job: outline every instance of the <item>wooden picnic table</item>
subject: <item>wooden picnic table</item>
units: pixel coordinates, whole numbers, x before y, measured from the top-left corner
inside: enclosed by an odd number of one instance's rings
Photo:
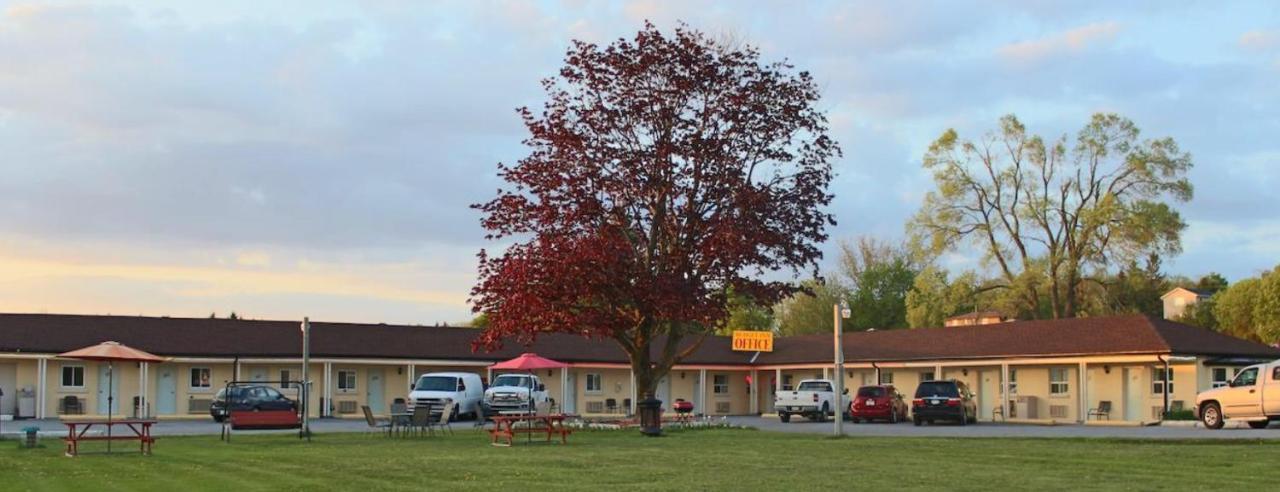
[[[573,432],[564,425],[565,420],[571,416],[563,414],[549,414],[545,415],[529,414],[503,414],[490,417],[495,425],[489,432],[491,436],[491,444],[497,446],[512,446],[515,433],[524,433],[529,435],[545,433],[546,442],[552,442],[552,436],[559,434],[562,444],[567,444],[567,436]],[[518,422],[524,422],[530,424],[519,428],[515,427]],[[505,444],[498,441],[505,439]]]
[[[157,421],[153,419],[125,419],[121,420],[64,420],[60,421],[68,428],[68,436],[62,439],[66,442],[66,456],[78,456],[78,442],[85,441],[101,441],[136,440],[140,442],[140,450],[142,454],[150,455],[154,439],[151,434],[151,428]],[[96,426],[106,427],[106,433],[102,435],[85,435]],[[130,432],[117,434],[112,431],[117,426],[126,428]]]

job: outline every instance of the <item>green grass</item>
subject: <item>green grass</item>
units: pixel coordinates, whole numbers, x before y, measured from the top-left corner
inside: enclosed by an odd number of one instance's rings
[[[228,445],[213,436],[158,438],[154,456],[97,454],[65,459],[57,440],[45,440],[45,449],[19,450],[11,440],[0,445],[0,488],[7,490],[318,490],[458,489],[543,491],[571,489],[744,490],[766,489],[813,490],[823,486],[843,490],[881,486],[951,490],[1161,489],[1274,490],[1280,443],[1252,441],[1145,441],[1066,439],[833,438],[742,430],[717,429],[670,432],[665,438],[645,438],[632,431],[578,431],[567,446],[538,444],[503,448],[490,447],[486,436],[470,430],[449,438],[389,439],[352,434],[319,435],[309,444],[287,435],[239,435]]]

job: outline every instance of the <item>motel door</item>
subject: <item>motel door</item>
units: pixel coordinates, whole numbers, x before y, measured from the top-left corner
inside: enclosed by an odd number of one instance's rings
[[[979,372],[980,382],[978,394],[979,400],[979,420],[991,419],[994,413],[994,409],[999,405],[999,396],[1001,392],[1001,370],[985,370]]]
[[[119,411],[119,401],[118,397],[120,380],[115,380],[113,383],[110,378],[111,375],[109,366],[101,362],[98,366],[97,411],[97,415],[106,415],[108,412],[108,385],[112,386],[110,395],[113,399],[111,411]]]
[[[562,370],[567,371],[566,380],[562,405],[562,412],[569,414],[576,414],[576,376],[573,370],[567,368]]]
[[[382,414],[386,413],[386,406],[384,396],[384,388],[383,369],[379,368],[372,368],[367,371],[367,405],[372,409],[375,414]]]
[[[667,409],[671,408],[669,400],[670,398],[670,391],[671,387],[670,376],[668,375],[662,378],[658,383],[656,389],[656,398],[662,402],[664,411]]]
[[[165,367],[158,370],[157,391],[155,402],[156,406],[156,413],[162,415],[171,415],[176,413],[176,379],[172,367]]]

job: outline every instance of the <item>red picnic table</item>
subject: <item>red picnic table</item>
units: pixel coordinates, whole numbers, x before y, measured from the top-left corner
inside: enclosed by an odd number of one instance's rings
[[[558,414],[539,415],[535,414],[507,414],[505,415],[496,415],[491,417],[495,425],[489,432],[491,436],[491,444],[497,446],[512,446],[515,433],[536,434],[545,434],[547,442],[551,442],[553,435],[559,434],[562,444],[567,444],[567,437],[572,431],[563,424],[570,415]],[[517,422],[525,422],[529,424],[520,428],[515,427]],[[499,442],[500,439],[506,439],[505,444]]]
[[[157,422],[152,419],[125,419],[123,420],[65,420],[61,421],[68,429],[68,436],[62,439],[66,442],[66,456],[78,456],[78,443],[82,441],[105,441],[109,442],[120,440],[136,440],[140,442],[140,453],[150,455],[154,439],[151,434],[151,426]],[[96,426],[106,427],[106,433],[102,435],[86,435],[88,431]],[[129,432],[113,433],[113,429],[118,426],[126,428]]]

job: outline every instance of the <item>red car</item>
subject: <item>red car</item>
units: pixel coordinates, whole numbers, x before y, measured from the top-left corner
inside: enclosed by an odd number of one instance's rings
[[[878,385],[860,387],[850,406],[850,414],[854,423],[876,419],[895,423],[907,420],[908,407],[902,395],[891,385]]]

